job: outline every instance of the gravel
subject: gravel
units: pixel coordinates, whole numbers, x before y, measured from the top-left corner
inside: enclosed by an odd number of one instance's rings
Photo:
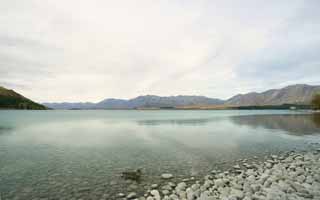
[[[212,170],[210,174],[206,176],[201,180],[195,180],[192,182],[177,182],[179,183],[168,182],[161,185],[154,185],[149,188],[153,189],[145,192],[144,196],[137,198],[137,195],[131,195],[130,199],[145,200],[235,200],[299,200],[320,199],[320,152],[316,150],[308,152],[291,152],[278,155],[272,155],[264,161],[251,163],[245,159],[236,163],[233,167],[227,171]],[[162,179],[169,179],[174,176],[171,174],[161,174]]]

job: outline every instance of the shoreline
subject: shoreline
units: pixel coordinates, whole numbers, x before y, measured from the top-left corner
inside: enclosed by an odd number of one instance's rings
[[[226,200],[263,200],[290,199],[288,200],[320,199],[320,147],[319,143],[315,143],[313,147],[309,150],[292,151],[271,155],[268,158],[255,161],[249,161],[245,159],[238,160],[234,166],[226,170],[214,170],[203,178],[197,179],[193,177],[184,179],[180,182],[174,182],[170,179],[175,175],[161,174],[165,184],[150,184],[143,195],[139,195],[133,191],[128,193],[118,193],[116,199],[153,200],[217,200],[221,199]]]

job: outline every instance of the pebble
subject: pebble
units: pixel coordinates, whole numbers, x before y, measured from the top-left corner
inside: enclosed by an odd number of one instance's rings
[[[158,184],[153,184],[152,183],[151,188],[154,189],[158,188]]]
[[[155,184],[150,185],[152,189],[148,194],[146,200],[236,200],[283,200],[281,199],[295,200],[320,199],[320,153],[311,152],[299,153],[293,152],[281,155],[273,155],[265,158],[266,162],[256,161],[251,163],[246,159],[239,160],[245,168],[242,170],[239,164],[234,165],[230,171],[224,171],[212,170],[210,174],[204,177],[203,180],[191,181],[184,181],[177,184],[170,182],[164,184],[161,188],[162,199],[158,189],[159,185]],[[171,174],[161,174],[162,179],[169,179],[174,176]],[[136,193],[130,193],[126,199],[133,199],[137,198]],[[119,193],[118,196],[124,197],[125,194]]]
[[[169,179],[173,178],[173,175],[168,173],[165,173],[160,176],[164,179]]]
[[[117,196],[121,198],[125,197],[125,194],[123,193],[118,193]]]
[[[160,194],[158,190],[152,190],[150,193],[153,197],[155,200],[161,200]]]
[[[132,192],[127,195],[127,199],[133,199],[137,197],[137,194],[134,192]]]

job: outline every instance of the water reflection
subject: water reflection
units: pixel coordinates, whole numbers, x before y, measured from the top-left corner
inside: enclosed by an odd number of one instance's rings
[[[320,134],[320,115],[318,114],[311,115],[307,114],[303,115],[260,115],[240,116],[236,116],[230,117],[231,121],[239,125],[246,125],[254,128],[258,128],[260,127],[268,129],[272,129],[283,130],[292,135],[301,135]]]
[[[10,133],[10,132],[12,129],[13,128],[0,126],[0,135],[4,135]]]
[[[137,124],[140,125],[148,125],[146,126],[152,125],[156,126],[157,125],[186,125],[199,126],[204,125],[210,122],[215,121],[221,120],[221,118],[203,118],[201,119],[174,119],[156,120],[143,120],[137,121]]]
[[[154,112],[142,111],[76,111],[24,112],[0,112],[0,190],[3,199],[13,199],[17,196],[21,199],[35,199],[42,196],[50,196],[50,199],[74,199],[74,194],[80,194],[77,189],[85,188],[86,192],[76,197],[84,199],[101,199],[91,195],[96,195],[96,189],[101,190],[113,197],[120,192],[131,192],[130,185],[118,176],[122,172],[127,169],[135,169],[143,167],[144,171],[142,184],[161,183],[160,174],[164,172],[175,174],[176,179],[192,175],[201,176],[212,170],[212,166],[218,166],[222,163],[229,163],[240,158],[245,158],[255,155],[259,156],[280,151],[286,151],[298,147],[304,147],[308,145],[305,141],[305,137],[289,135],[280,130],[286,130],[289,134],[302,135],[309,132],[320,132],[320,115],[280,115],[274,111],[263,112],[257,111],[161,111]],[[257,131],[256,127],[265,128]]]

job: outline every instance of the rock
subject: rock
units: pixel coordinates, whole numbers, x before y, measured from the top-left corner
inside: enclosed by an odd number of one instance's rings
[[[267,168],[272,168],[272,163],[268,162],[265,164]]]
[[[158,188],[158,184],[153,184],[152,183],[151,188],[154,189]]]
[[[169,173],[165,173],[160,176],[164,179],[169,179],[173,178],[173,175]]]
[[[236,169],[241,169],[239,165],[237,164],[238,165],[234,165],[233,168]]]
[[[165,195],[169,195],[170,193],[170,191],[168,190],[162,190],[162,194]]]
[[[214,175],[218,173],[217,170],[212,170],[211,173],[212,174]]]
[[[187,185],[186,184],[185,182],[183,182],[179,183],[176,187],[176,191],[178,192],[186,190]]]
[[[249,175],[251,176],[247,177],[247,180],[250,182],[255,182],[256,179],[254,175]]]
[[[168,185],[167,185],[160,187],[164,190],[170,190],[168,191],[172,190],[172,186]]]
[[[127,180],[139,181],[141,178],[142,173],[141,169],[138,169],[134,171],[128,171],[122,172],[121,177],[122,177]]]
[[[161,200],[160,193],[159,194],[158,190],[152,190],[150,193],[153,197],[155,200]]]
[[[175,194],[171,194],[169,197],[170,199],[175,200],[179,200],[179,197]]]
[[[176,184],[171,182],[168,182],[168,185],[173,188],[176,187]]]
[[[127,195],[127,199],[133,199],[137,197],[137,194],[134,192],[132,192]]]
[[[184,191],[180,191],[179,193],[178,191],[179,198],[182,199],[187,199],[187,193]]]
[[[121,198],[125,197],[125,194],[123,193],[119,193],[118,192],[117,197]]]
[[[138,185],[134,183],[128,186],[128,188],[129,190],[134,191],[137,189],[138,189]]]
[[[186,192],[187,196],[187,200],[194,200],[195,199],[195,195],[193,190],[191,188],[187,188]]]
[[[170,182],[162,187],[163,200],[241,200],[279,200],[286,199],[291,200],[320,199],[320,155],[313,152],[301,153],[291,152],[290,154],[278,155],[272,155],[270,160],[263,161],[256,161],[248,164],[246,159],[241,160],[246,168],[241,170],[239,165],[233,166],[233,170],[223,172],[219,172],[214,170],[211,174],[206,176],[201,180],[194,181],[195,183],[190,186],[183,181],[176,185]],[[152,200],[159,200],[160,196],[159,192],[152,191]],[[248,169],[247,166],[253,166]],[[266,155],[265,159],[269,158]]]
[[[212,180],[214,178],[210,175],[207,175],[203,178],[206,180]]]
[[[216,185],[218,187],[223,187],[225,183],[224,182],[222,179],[217,179],[215,180],[214,181],[214,185]]]
[[[78,191],[79,192],[88,192],[92,189],[89,187],[81,187],[83,188],[79,188]]]
[[[237,198],[235,199],[242,199],[244,196],[243,191],[236,189],[233,188],[233,190],[232,188],[230,194],[235,197]]]
[[[168,196],[163,196],[165,197],[161,200],[170,200],[170,197]]]

